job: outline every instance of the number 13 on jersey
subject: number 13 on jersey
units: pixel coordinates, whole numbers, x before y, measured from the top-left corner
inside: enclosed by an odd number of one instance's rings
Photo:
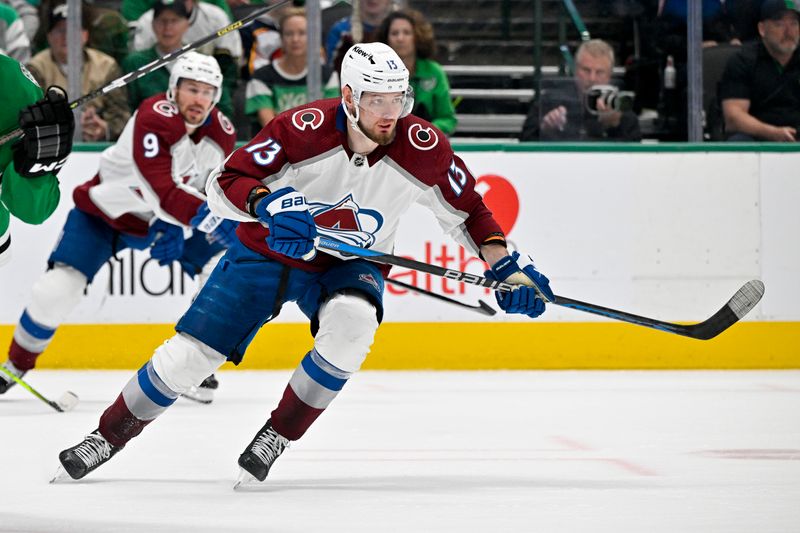
[[[282,146],[271,138],[270,138],[263,142],[258,143],[246,148],[245,151],[253,155],[253,159],[255,163],[262,166],[266,166],[272,163],[275,159],[278,153],[282,150]]]

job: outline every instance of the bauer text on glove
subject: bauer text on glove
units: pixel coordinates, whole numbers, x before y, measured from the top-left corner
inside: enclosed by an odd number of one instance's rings
[[[285,187],[266,196],[260,200],[255,209],[255,214],[261,222],[267,225],[270,233],[266,240],[268,246],[272,250],[292,258],[309,260],[313,258],[314,240],[317,235],[316,226],[313,218],[308,209],[308,204],[304,195],[290,187]]]

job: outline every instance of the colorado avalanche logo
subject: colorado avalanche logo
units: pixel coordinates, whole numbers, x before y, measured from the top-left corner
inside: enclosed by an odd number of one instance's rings
[[[235,129],[233,124],[228,117],[218,110],[217,112],[217,116],[224,132],[229,135],[235,134]]]
[[[356,246],[367,248],[374,244],[376,240],[375,235],[383,225],[385,219],[378,211],[361,207],[354,201],[352,195],[348,195],[336,204],[310,203],[309,210],[314,218],[319,233]]]
[[[292,122],[296,128],[302,131],[309,127],[313,130],[318,129],[322,124],[324,120],[324,116],[322,111],[316,108],[308,108],[295,112],[292,116]]]
[[[418,149],[425,151],[433,149],[438,143],[439,138],[436,132],[431,128],[424,128],[419,124],[413,124],[408,130],[409,139],[412,145]]]
[[[172,103],[166,100],[157,100],[153,105],[153,110],[158,113],[165,117],[170,118],[178,114],[178,110],[176,106]]]
[[[366,283],[373,287],[376,291],[380,291],[380,287],[378,282],[372,274],[359,274],[359,281]]]

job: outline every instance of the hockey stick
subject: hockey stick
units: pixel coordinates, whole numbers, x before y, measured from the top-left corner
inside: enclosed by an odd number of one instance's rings
[[[66,391],[58,400],[54,401],[49,400],[23,380],[2,366],[0,364],[0,371],[2,371],[10,378],[21,386],[26,389],[39,399],[50,406],[58,412],[65,412],[74,408],[77,404],[79,400],[78,396],[70,391]]]
[[[460,307],[466,308],[488,316],[492,316],[496,314],[496,310],[483,301],[478,299],[478,305],[471,305],[443,295],[429,291],[395,279],[387,278],[386,281],[399,287],[431,297],[435,299],[456,305]]]
[[[242,28],[252,22],[257,18],[270,11],[288,4],[290,0],[285,1],[259,9],[210,35],[188,44],[160,58],[118,78],[99,88],[69,103],[70,109],[74,109],[90,101],[111,91],[124,86],[158,69],[187,52],[198,48],[224,35]],[[22,134],[22,130],[18,128],[0,137],[0,146]]]
[[[759,280],[753,280],[744,284],[722,308],[709,318],[699,323],[686,325],[662,321],[556,295],[554,304],[613,319],[701,340],[708,340],[718,335],[746,315],[760,300],[764,293],[764,284]],[[507,283],[491,280],[481,276],[376,251],[362,248],[319,236],[316,245],[319,249],[337,251],[342,254],[361,257],[375,262],[403,267],[440,276],[449,279],[501,291],[511,291],[515,287]]]

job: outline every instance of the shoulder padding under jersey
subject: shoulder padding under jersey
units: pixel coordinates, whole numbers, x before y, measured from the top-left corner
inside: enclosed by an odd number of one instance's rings
[[[171,145],[186,135],[186,128],[184,120],[175,104],[167,100],[166,95],[162,93],[146,99],[141,103],[137,111],[136,122],[136,128],[144,132],[154,132],[165,142]]]
[[[292,163],[306,160],[342,145],[344,132],[339,131],[336,126],[337,110],[341,99],[335,98],[317,101],[282,112],[273,120],[274,124],[271,129],[281,140],[288,159]]]
[[[390,150],[390,156],[395,162],[422,181],[431,184],[445,176],[453,160],[454,154],[448,139],[443,132],[431,123],[413,115],[399,119],[397,127],[397,134]]]
[[[195,139],[199,142],[200,138],[206,137],[216,143],[223,151],[226,156],[232,152],[235,146],[236,138],[236,133],[235,128],[231,120],[219,110],[214,107],[205,123],[198,131],[198,135]]]

